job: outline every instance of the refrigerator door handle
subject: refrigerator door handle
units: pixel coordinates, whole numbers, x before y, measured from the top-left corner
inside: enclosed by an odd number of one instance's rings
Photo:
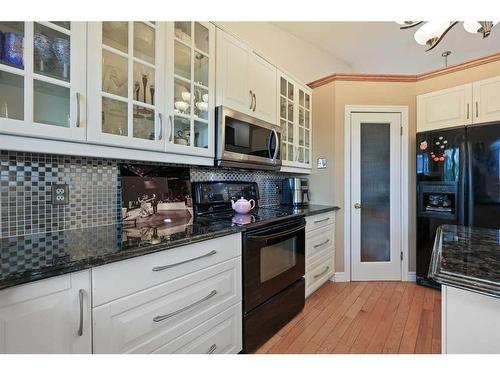
[[[466,194],[467,208],[467,220],[466,225],[471,226],[473,225],[474,209],[473,182],[472,173],[472,146],[468,139],[466,145],[467,151],[466,155],[467,161],[467,169],[466,173],[467,179],[467,190]]]

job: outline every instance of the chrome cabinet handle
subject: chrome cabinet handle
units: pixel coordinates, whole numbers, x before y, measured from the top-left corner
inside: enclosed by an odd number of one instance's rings
[[[217,345],[215,344],[213,344],[209,349],[206,354],[213,354],[217,348]]]
[[[322,272],[318,274],[313,276],[314,278],[315,279],[316,279],[324,275],[330,268],[329,266],[326,266],[325,270]]]
[[[81,117],[81,109],[80,107],[81,95],[78,91],[76,94],[77,106],[76,111],[77,109],[76,118],[76,127],[78,128],[80,127]]]
[[[317,248],[322,246],[330,242],[330,239],[327,239],[327,240],[319,244],[314,245],[313,248]]]
[[[155,322],[160,322],[164,320],[179,314],[192,308],[208,300],[213,297],[217,294],[217,290],[212,290],[207,296],[191,304],[173,312],[164,315],[160,315],[153,318],[154,323]]]
[[[254,92],[253,94],[254,103],[253,108],[253,112],[255,112],[256,108],[256,102],[257,104],[256,95]]]
[[[252,91],[253,90],[249,90],[249,93],[251,101],[249,109],[251,109],[252,111],[254,100],[254,95]]]
[[[169,115],[170,130],[169,131],[169,141],[172,142],[174,126],[173,127],[173,122],[172,115]]]
[[[160,112],[159,115],[159,119],[160,127],[159,136],[159,140],[162,140],[163,136],[163,116]]]
[[[314,221],[315,224],[323,222],[330,220],[330,217],[329,217],[319,220]]]
[[[157,271],[161,271],[184,264],[197,260],[214,255],[218,252],[214,250],[206,254],[193,258],[176,263],[168,265],[163,266],[159,266],[152,268],[152,271],[157,272]]]
[[[85,292],[85,290],[81,289],[79,291],[79,302],[80,312],[79,323],[78,336],[83,336],[83,319],[84,311],[83,300]]]
[[[479,114],[478,111],[479,113],[478,108],[478,101],[475,102],[476,106],[476,117],[477,119]]]
[[[361,204],[359,203],[355,203],[354,206],[355,209],[360,209],[361,208]]]
[[[469,106],[470,106],[468,102],[467,105],[467,117],[465,118],[469,119]]]

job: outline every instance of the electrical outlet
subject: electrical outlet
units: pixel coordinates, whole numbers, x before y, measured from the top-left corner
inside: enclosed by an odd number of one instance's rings
[[[52,204],[55,205],[64,205],[69,203],[69,189],[67,184],[53,184],[52,187]]]

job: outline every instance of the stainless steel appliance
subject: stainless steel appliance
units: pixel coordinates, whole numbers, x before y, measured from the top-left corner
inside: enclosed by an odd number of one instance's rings
[[[286,205],[297,206],[307,206],[310,200],[308,179],[306,178],[291,177],[286,179],[282,180],[282,188],[281,203]]]
[[[281,131],[279,127],[275,125],[252,117],[225,107],[221,106],[216,109],[216,137],[215,135],[216,150],[215,165],[218,166],[274,170],[279,170],[281,167],[280,146],[281,142]]]
[[[455,224],[500,229],[500,123],[494,123],[466,126],[459,128],[417,133],[417,253],[416,276],[418,284],[437,287],[440,285],[427,278],[437,227],[442,224]]]
[[[258,204],[259,195],[256,182],[195,182],[193,186],[193,202],[196,221],[215,223],[224,223],[232,225],[248,225],[248,229],[243,233],[242,254],[243,278],[243,351],[249,353],[255,350],[303,309],[305,297],[305,285],[303,277],[305,272],[305,218],[295,216],[289,218],[289,211],[277,208],[261,208]],[[256,207],[245,215],[237,214],[232,211],[230,201],[240,197],[256,200]]]

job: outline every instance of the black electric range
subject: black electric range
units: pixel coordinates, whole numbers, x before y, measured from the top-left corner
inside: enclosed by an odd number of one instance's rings
[[[287,208],[282,207],[270,208],[259,207],[259,194],[257,184],[252,182],[193,182],[193,209],[195,216],[195,221],[209,223],[224,223],[236,226],[247,226],[242,236],[243,300],[243,353],[253,352],[303,309],[305,298],[305,283],[303,278],[305,271],[305,218],[300,213],[296,215]],[[245,215],[236,213],[232,210],[231,202],[242,198],[255,200],[255,208]]]

